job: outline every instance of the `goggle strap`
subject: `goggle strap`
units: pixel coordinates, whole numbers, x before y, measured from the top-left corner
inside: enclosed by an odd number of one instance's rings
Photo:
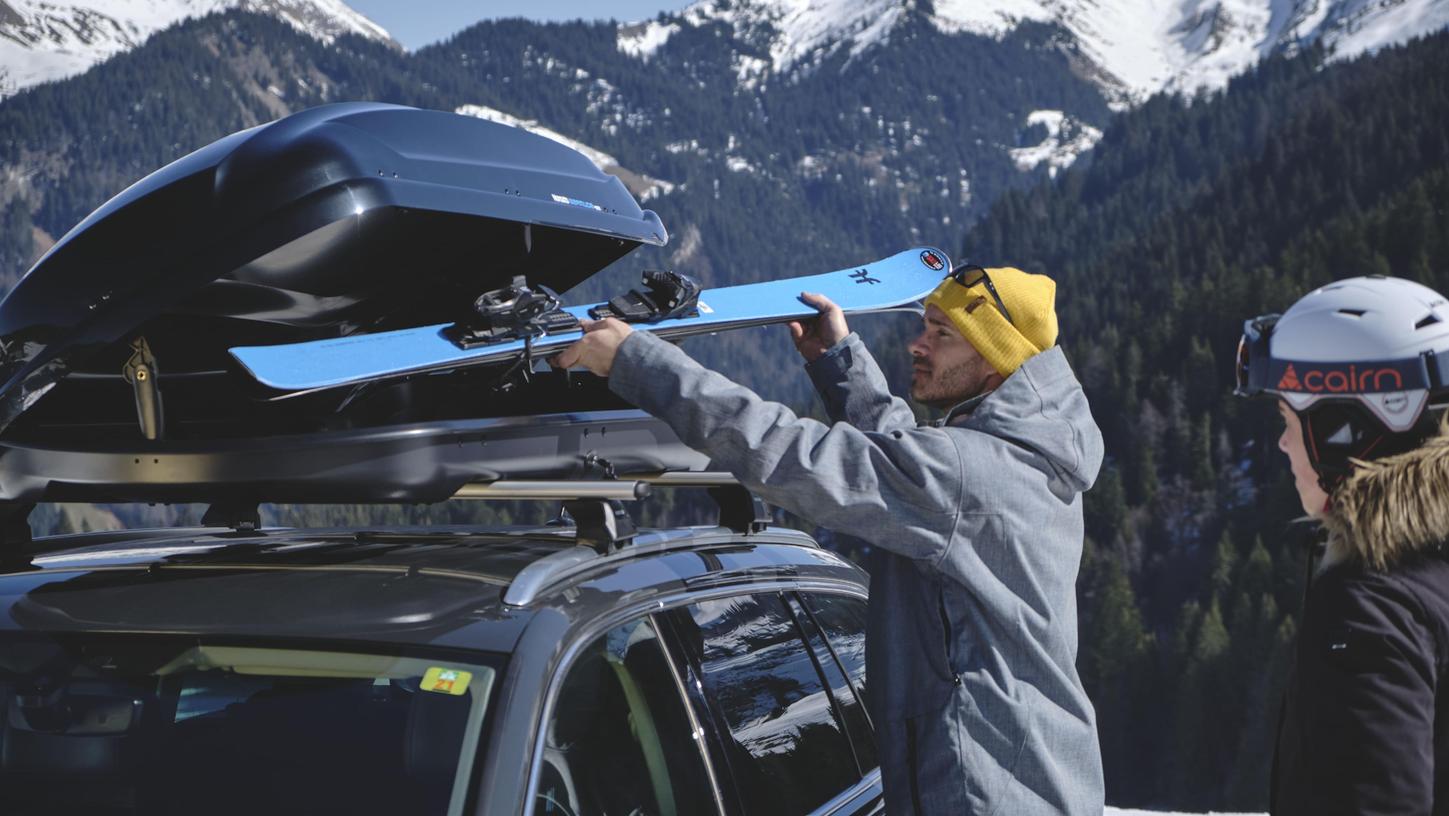
[[[1265,377],[1256,384],[1261,388],[1278,392],[1299,393],[1325,396],[1385,393],[1431,389],[1431,375],[1427,366],[1428,360],[1425,355],[1407,359],[1337,363],[1276,359],[1267,359],[1263,365]],[[1253,379],[1260,375],[1253,370]]]
[[[1423,355],[1430,391],[1436,394],[1449,391],[1449,354],[1438,354],[1431,350]]]

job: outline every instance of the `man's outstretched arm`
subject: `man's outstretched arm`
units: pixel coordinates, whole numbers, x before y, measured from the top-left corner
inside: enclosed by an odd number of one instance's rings
[[[699,365],[673,345],[645,332],[634,332],[613,320],[590,325],[586,338],[559,356],[558,365],[582,364],[609,378],[612,391],[668,422],[685,443],[705,453],[763,498],[829,528],[847,531],[890,551],[935,565],[940,563],[951,541],[961,500],[962,468],[959,450],[943,430],[913,428],[884,433],[866,432],[842,423],[830,426],[802,417]]]
[[[790,330],[797,349],[806,362],[806,369],[832,421],[848,423],[863,430],[883,431],[913,427],[916,423],[914,414],[906,403],[891,394],[882,371],[859,337],[849,330],[844,314],[838,306],[821,294],[803,293],[799,299],[818,310],[819,316],[812,320],[791,322]]]

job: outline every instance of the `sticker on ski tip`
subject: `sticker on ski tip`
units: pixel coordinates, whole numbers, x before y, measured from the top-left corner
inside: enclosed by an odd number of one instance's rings
[[[420,688],[424,691],[460,696],[465,694],[472,677],[471,673],[466,671],[439,667],[431,667],[426,672],[420,684]]]

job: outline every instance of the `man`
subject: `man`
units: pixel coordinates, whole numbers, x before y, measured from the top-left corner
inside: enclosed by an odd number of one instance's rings
[[[1449,682],[1449,436],[1442,418],[1449,399],[1449,306],[1444,297],[1422,285],[1396,278],[1364,277],[1340,281],[1305,295],[1283,314],[1249,320],[1239,349],[1238,394],[1275,396],[1284,425],[1278,446],[1287,455],[1302,509],[1328,531],[1327,546],[1308,589],[1277,736],[1270,810],[1278,816],[1449,814],[1449,724],[1439,715],[1449,700],[1439,695]]]
[[[923,332],[911,345],[914,398],[948,411],[942,423],[919,428],[906,404],[890,395],[877,365],[836,306],[821,296],[801,295],[821,316],[790,328],[834,425],[807,420],[698,365],[673,345],[614,320],[596,322],[555,361],[562,367],[581,365],[608,379],[614,392],[670,423],[684,442],[706,453],[758,495],[822,526],[851,533],[890,554],[873,573],[867,634],[867,701],[878,740],[887,805],[890,814],[1101,814],[1103,783],[1093,710],[1075,670],[1077,624],[1074,587],[1082,546],[1081,494],[1094,482],[1102,457],[1102,441],[1081,389],[1056,342],[1053,280],[1010,268],[956,270],[927,298]]]

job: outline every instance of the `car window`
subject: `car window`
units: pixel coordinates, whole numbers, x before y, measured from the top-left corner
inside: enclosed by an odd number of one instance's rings
[[[700,699],[713,721],[742,811],[751,814],[806,814],[828,801],[860,779],[848,742],[811,653],[782,597],[772,593],[703,601],[670,614],[689,673],[700,684]]]
[[[677,816],[718,812],[698,741],[677,681],[649,619],[640,619],[609,631],[586,646],[569,668],[545,731],[543,758],[533,813],[545,816]]]
[[[865,699],[866,668],[865,655],[865,637],[867,614],[867,605],[865,601],[854,596],[820,593],[800,593],[800,597],[816,622],[824,631],[835,654],[845,669],[862,700]]]
[[[862,699],[865,672],[864,651],[865,602],[854,597],[828,594],[801,593],[792,605],[827,680],[833,699],[847,727],[860,770],[867,771],[878,766],[872,728]],[[828,642],[821,632],[822,628],[828,635]]]
[[[0,732],[0,812],[9,816],[91,814],[308,814],[327,813],[444,815],[462,813],[497,668],[477,662],[377,653],[312,650],[208,642],[169,636],[109,636],[84,634],[42,638],[0,638],[0,702],[6,713]]]

